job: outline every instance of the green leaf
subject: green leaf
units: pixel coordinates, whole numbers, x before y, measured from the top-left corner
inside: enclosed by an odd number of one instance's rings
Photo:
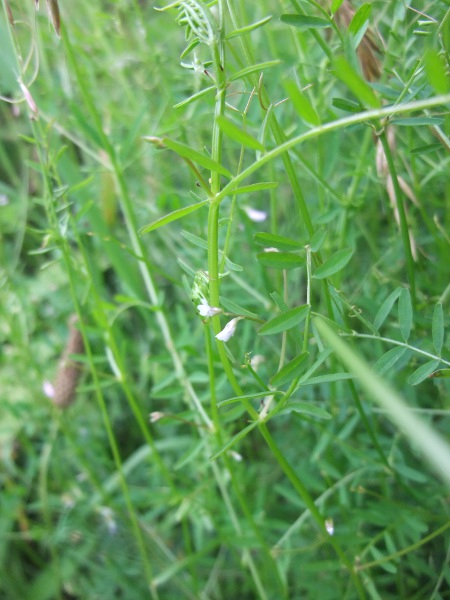
[[[319,385],[324,383],[328,383],[345,380],[354,379],[354,375],[348,373],[344,373],[331,373],[314,377],[310,377],[310,378],[299,382],[299,387],[303,387],[309,385]]]
[[[209,157],[199,152],[187,145],[177,141],[165,137],[161,138],[156,138],[149,136],[143,137],[143,139],[159,146],[160,147],[167,147],[176,153],[180,156],[200,165],[209,170],[223,175],[231,179],[234,176],[225,167]]]
[[[356,12],[353,17],[349,25],[348,29],[348,33],[354,37],[357,37],[361,30],[366,24],[370,16],[372,7],[371,4],[366,3],[361,6]]]
[[[180,59],[184,59],[200,42],[198,38],[197,37],[192,40],[182,52],[180,56]]]
[[[223,116],[219,116],[216,120],[221,130],[232,139],[245,146],[256,150],[265,151],[264,147],[261,143],[248,133]]]
[[[238,264],[233,262],[226,256],[225,259],[226,266],[229,271],[240,272],[244,271],[244,267]]]
[[[230,77],[229,80],[231,82],[239,79],[243,79],[256,72],[259,72],[265,69],[267,69],[278,65],[282,62],[279,60],[273,60],[247,67],[241,70]]]
[[[373,367],[375,372],[381,375],[383,374],[395,365],[400,358],[404,355],[407,350],[404,346],[398,346],[391,349],[379,358]]]
[[[228,441],[220,450],[210,457],[211,462],[215,460],[228,450],[252,431],[259,423],[258,421],[254,421],[249,425],[239,432]]]
[[[253,318],[257,319],[258,315],[246,309],[234,302],[224,297],[220,296],[220,306],[224,308],[228,312],[234,313],[236,315],[242,315]]]
[[[436,371],[441,361],[435,359],[428,362],[422,365],[412,373],[408,379],[408,383],[413,386],[417,385],[426,379],[435,371]]]
[[[441,355],[444,338],[444,318],[442,304],[440,303],[436,303],[433,315],[432,328],[432,336],[434,347],[436,352],[439,356]]]
[[[326,230],[322,228],[322,229],[317,230],[312,237],[310,241],[310,246],[311,252],[318,252],[320,249],[325,239],[326,235]]]
[[[410,153],[419,155],[431,153],[441,149],[442,145],[439,143],[432,143],[434,144],[430,144],[413,148]]]
[[[306,317],[310,309],[310,305],[302,305],[288,310],[268,321],[258,330],[258,335],[270,335],[279,333],[290,329],[302,322]]]
[[[433,372],[432,376],[434,378],[450,378],[450,368],[446,368],[444,369],[437,370],[434,374]]]
[[[300,91],[294,81],[286,81],[285,86],[286,90],[293,104],[295,109],[301,118],[307,123],[314,126],[320,125],[320,119],[314,107],[306,95]]]
[[[208,241],[195,235],[188,231],[182,229],[181,234],[182,236],[194,245],[200,248],[206,250],[208,247]]]
[[[338,251],[331,258],[326,261],[316,269],[314,273],[313,278],[318,279],[322,279],[330,276],[336,273],[341,270],[347,265],[351,258],[353,253],[353,249],[349,248]]]
[[[400,331],[404,341],[407,342],[409,338],[411,330],[413,314],[410,293],[407,288],[402,288],[399,296],[398,307],[398,318],[400,327]]]
[[[263,26],[271,20],[273,16],[269,16],[259,21],[239,29],[234,30],[228,34],[227,34],[225,39],[227,40],[250,33],[256,29]]]
[[[271,268],[284,269],[288,269],[286,270],[297,268],[301,266],[306,262],[304,258],[294,254],[285,253],[272,251],[270,252],[258,253],[257,258],[260,263],[264,266]]]
[[[419,117],[412,117],[404,118],[392,119],[391,123],[400,126],[410,126],[414,127],[423,126],[442,125],[444,122],[444,118],[439,117],[425,116]]]
[[[176,210],[168,214],[154,222],[146,226],[142,227],[139,231],[139,235],[141,235],[157,229],[169,223],[180,219],[204,206],[210,202],[209,199],[193,205]]]
[[[353,68],[342,56],[337,56],[333,62],[334,70],[338,78],[346,84],[347,86],[363,105],[369,106],[373,108],[378,108],[381,106],[381,102],[373,90],[369,85]]]
[[[207,88],[206,88],[178,103],[173,106],[174,109],[180,108],[198,100],[199,99],[215,90],[217,86],[211,86]]]
[[[414,446],[419,449],[435,470],[448,485],[450,484],[450,447],[445,439],[426,422],[421,419],[411,410],[403,399],[382,379],[373,372],[364,360],[324,323],[322,319],[315,318],[314,323],[321,336],[334,350],[340,361],[353,373],[359,378],[359,384],[368,396],[374,399],[385,411],[386,416],[398,426]]]
[[[262,190],[271,189],[278,187],[278,182],[259,182],[261,183],[256,183],[245,186],[240,187],[235,189],[230,192],[230,195],[235,195],[247,193],[251,193]]]
[[[378,331],[388,315],[392,309],[393,306],[399,296],[401,292],[402,288],[397,288],[386,298],[380,307],[375,317],[373,324],[375,329]]]
[[[270,386],[277,387],[283,385],[290,382],[294,379],[300,376],[304,369],[303,364],[309,353],[302,353],[294,359],[282,367],[270,380]]]
[[[344,0],[333,0],[331,6],[331,11],[333,14],[336,13],[336,12],[342,4]]]
[[[269,247],[274,247],[281,250],[286,250],[286,251],[299,249],[303,247],[300,241],[270,233],[260,232],[253,236],[255,242],[262,246]]]
[[[263,398],[269,395],[283,395],[283,392],[270,391],[263,391],[265,392],[260,392],[252,394],[248,394],[240,396],[229,398],[225,400],[220,401],[217,403],[217,407],[221,407],[230,405],[236,403],[251,400]]]
[[[292,400],[288,402],[283,410],[278,414],[284,414],[294,412],[303,413],[319,418],[328,420],[332,418],[332,415],[324,409],[313,404],[301,401]]]
[[[436,92],[438,94],[446,94],[449,90],[449,80],[444,61],[435,48],[428,48],[425,53],[424,60],[425,71],[429,82]]]
[[[289,25],[294,26],[298,28],[305,29],[318,29],[331,27],[332,25],[330,21],[322,18],[312,16],[293,14],[283,14],[280,18],[281,21]]]
[[[363,106],[359,103],[346,99],[334,97],[332,101],[332,105],[337,108],[344,111],[354,113],[358,113],[363,110]]]

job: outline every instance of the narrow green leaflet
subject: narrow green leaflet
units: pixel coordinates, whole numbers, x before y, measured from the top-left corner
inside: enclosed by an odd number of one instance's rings
[[[237,443],[239,441],[242,439],[260,423],[258,421],[254,421],[234,436],[216,453],[209,458],[211,462],[215,460]]]
[[[306,317],[310,309],[310,305],[302,305],[288,310],[268,321],[258,330],[258,335],[273,335],[290,329],[302,322]]]
[[[307,96],[307,95],[301,92],[294,81],[286,81],[285,86],[286,90],[293,104],[295,109],[301,118],[307,123],[314,126],[320,125],[320,119],[314,107]]]
[[[179,209],[168,214],[154,222],[146,226],[142,227],[139,231],[139,235],[141,235],[157,229],[169,223],[177,220],[182,218],[187,215],[195,211],[209,203],[209,199],[193,205]]]
[[[298,377],[304,372],[304,368],[303,363],[307,357],[309,353],[302,353],[291,361],[285,365],[270,379],[270,385],[274,387],[278,387],[290,382],[294,379]]]
[[[310,241],[310,246],[311,252],[318,252],[320,249],[325,239],[326,235],[326,230],[322,228],[322,229],[317,230],[312,237]]]
[[[357,73],[344,57],[340,56],[333,61],[334,70],[338,78],[346,84],[347,86],[363,105],[369,106],[373,108],[377,108],[381,107],[381,102],[367,82]]]
[[[399,126],[410,126],[414,127],[423,126],[442,125],[444,122],[444,118],[440,117],[424,116],[419,117],[409,117],[394,119],[392,119],[392,124]]]
[[[231,191],[229,195],[235,195],[247,193],[254,193],[254,192],[268,189],[272,189],[278,187],[278,182],[259,182],[261,183],[256,183],[241,187]]]
[[[344,0],[333,0],[331,6],[331,12],[334,14],[339,8],[342,4]]]
[[[326,261],[316,269],[314,273],[313,278],[318,279],[322,279],[333,275],[343,269],[347,265],[351,258],[353,253],[353,249],[348,248],[339,251],[334,254],[331,258]]]
[[[272,60],[274,61],[269,61],[262,63],[257,64],[243,69],[233,75],[229,79],[229,81],[233,81],[247,77],[255,72],[259,72],[265,69],[267,69],[278,65],[282,62],[279,60]]]
[[[311,377],[307,379],[302,378],[303,381],[299,382],[299,387],[310,385],[317,385],[325,383],[329,383],[339,381],[354,379],[354,375],[347,373],[337,372],[339,373],[331,373],[314,377]]]
[[[207,88],[206,88],[178,103],[173,106],[174,109],[180,108],[198,100],[199,99],[215,90],[216,88],[215,86],[211,86]]]
[[[262,392],[229,398],[225,400],[220,401],[217,403],[217,407],[221,407],[230,405],[236,403],[251,400],[257,399],[261,399],[269,395],[273,395],[277,394],[281,396],[284,392],[267,391]]]
[[[287,270],[297,268],[301,266],[305,263],[305,259],[303,257],[293,254],[272,251],[257,254],[257,259],[262,265],[270,268],[285,269]]]
[[[432,328],[432,337],[435,350],[437,355],[441,355],[444,337],[444,318],[442,304],[440,303],[436,303],[433,315]]]
[[[332,418],[332,415],[324,409],[316,405],[312,404],[302,401],[297,401],[293,400],[288,402],[286,406],[279,414],[284,414],[294,412],[302,413],[319,418],[328,420]]]
[[[386,298],[380,307],[375,317],[373,324],[375,329],[378,331],[390,312],[401,292],[402,288],[397,288]]]
[[[433,372],[436,371],[440,363],[440,360],[432,360],[422,365],[412,373],[408,379],[408,383],[413,386],[417,385],[419,384],[432,375]]]
[[[396,364],[405,353],[408,349],[403,346],[397,346],[392,348],[378,359],[374,366],[374,371],[380,375],[384,374],[386,372]]]
[[[232,139],[245,146],[256,150],[265,151],[264,147],[261,143],[248,133],[223,116],[219,116],[217,119],[217,122],[222,131]]]
[[[194,245],[198,247],[207,250],[208,246],[207,240],[206,240],[195,235],[188,231],[184,230],[180,232],[182,236],[189,241]]]
[[[425,71],[429,82],[436,92],[438,94],[446,94],[449,90],[450,84],[444,61],[437,50],[433,48],[428,48],[425,53],[424,60]]]
[[[298,28],[305,29],[319,29],[331,27],[332,25],[330,21],[323,18],[316,17],[312,16],[293,14],[283,14],[280,18],[281,21],[289,25],[294,26]]]
[[[267,247],[273,247],[278,249],[287,251],[292,250],[297,250],[303,247],[299,241],[289,238],[269,233],[261,232],[254,235],[254,239],[257,244]]]
[[[255,313],[251,312],[234,302],[224,297],[220,296],[220,306],[224,308],[228,312],[234,313],[236,315],[242,315],[250,317],[256,320],[258,317]]]
[[[372,7],[371,4],[366,3],[361,6],[356,12],[353,17],[348,28],[348,33],[355,37],[359,34],[359,33],[364,27],[370,16]]]
[[[409,338],[411,330],[413,314],[410,293],[407,288],[403,288],[400,293],[398,303],[398,318],[400,327],[400,331],[404,341],[407,342]]]
[[[165,137],[161,138],[157,138],[150,136],[143,137],[143,139],[160,147],[167,147],[176,153],[180,156],[200,165],[211,171],[219,173],[231,179],[233,176],[229,170],[219,163],[211,158],[201,153],[189,146],[180,142]]]
[[[364,109],[361,104],[351,100],[335,97],[332,101],[332,105],[337,108],[341,110],[355,114],[360,112]]]
[[[226,35],[226,40],[227,40],[250,33],[256,29],[263,26],[271,20],[273,16],[268,16],[259,21],[239,29],[234,30],[230,32],[230,33]]]

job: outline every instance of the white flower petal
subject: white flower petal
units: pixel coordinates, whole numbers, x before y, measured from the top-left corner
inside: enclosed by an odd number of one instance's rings
[[[205,318],[212,317],[222,312],[222,309],[215,307],[211,307],[206,300],[207,299],[202,299],[201,304],[197,306],[197,310],[198,310],[200,315]]]
[[[224,328],[221,332],[215,336],[218,340],[225,342],[227,342],[234,334],[236,330],[236,328],[238,321],[243,317],[237,317],[228,322]]]
[[[244,209],[247,215],[252,221],[257,222],[262,222],[266,220],[268,215],[267,212],[256,209],[249,207],[245,207]]]

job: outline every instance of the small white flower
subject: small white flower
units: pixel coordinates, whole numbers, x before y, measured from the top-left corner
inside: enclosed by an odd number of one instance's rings
[[[165,413],[159,411],[155,411],[149,414],[150,419],[149,419],[151,423],[155,423],[156,422],[165,416]]]
[[[55,397],[55,391],[54,387],[52,383],[47,380],[43,382],[43,384],[42,388],[45,395],[50,399]]]
[[[231,457],[237,462],[241,462],[243,459],[242,455],[241,455],[235,451],[231,450],[230,453]]]
[[[249,207],[245,207],[244,209],[248,217],[253,221],[258,223],[266,220],[268,215],[266,211],[263,211]]]
[[[279,249],[278,249],[274,247],[266,247],[268,248],[264,248],[264,252],[268,253],[271,252],[279,252]]]
[[[200,315],[205,318],[212,317],[222,312],[222,309],[216,307],[212,307],[210,306],[205,298],[201,299],[201,304],[197,306],[197,310],[198,310]]]
[[[242,319],[242,317],[237,317],[228,322],[222,331],[218,333],[215,337],[219,340],[225,342],[226,342],[234,335],[238,321]]]
[[[331,537],[334,533],[334,524],[333,519],[329,518],[325,520],[325,526],[326,530]]]

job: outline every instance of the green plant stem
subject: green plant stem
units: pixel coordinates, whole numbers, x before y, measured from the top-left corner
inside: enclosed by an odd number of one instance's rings
[[[150,264],[144,247],[138,233],[138,228],[131,200],[121,167],[118,162],[113,146],[104,132],[101,120],[75,56],[73,48],[64,26],[62,25],[61,34],[69,63],[76,76],[79,87],[85,103],[93,120],[104,149],[108,155],[114,175],[119,193],[119,198],[132,248],[138,260],[139,267],[146,291],[150,300],[155,306],[159,306],[158,294],[152,277]],[[187,396],[191,401],[198,415],[206,426],[211,427],[212,423],[205,411],[187,376],[181,359],[175,347],[169,325],[164,311],[160,308],[155,311],[155,316],[167,349],[171,357],[177,377],[186,391]]]
[[[363,334],[355,332],[349,333],[341,332],[340,335],[342,337],[357,338],[362,338],[371,339],[388,343],[397,346],[401,346],[426,357],[433,360],[439,360],[446,365],[450,367],[450,361],[443,359],[442,357],[422,350],[405,342],[403,342],[393,339],[375,335],[367,334]]]
[[[358,123],[362,123],[389,117],[395,114],[399,114],[418,111],[435,106],[442,105],[450,102],[450,94],[449,94],[423,100],[405,103],[399,106],[376,109],[367,111],[335,120],[311,129],[290,139],[272,150],[267,152],[227,183],[216,197],[217,202],[222,200],[243,181],[262,167],[292,148],[301,144],[308,140],[318,137],[332,131],[336,131]]]
[[[426,544],[446,531],[450,526],[450,521],[449,521],[427,536],[415,543],[403,549],[389,555],[384,556],[381,558],[371,562],[362,564],[358,566],[358,571],[360,571],[375,567],[386,562],[394,560],[399,557],[412,552],[417,549]]]
[[[386,158],[391,179],[392,180],[396,206],[400,220],[400,227],[405,256],[412,303],[414,307],[416,303],[415,268],[414,261],[412,253],[410,235],[408,226],[402,192],[399,183],[391,149],[389,145],[386,133],[386,129],[383,129],[379,136],[381,141]]]

